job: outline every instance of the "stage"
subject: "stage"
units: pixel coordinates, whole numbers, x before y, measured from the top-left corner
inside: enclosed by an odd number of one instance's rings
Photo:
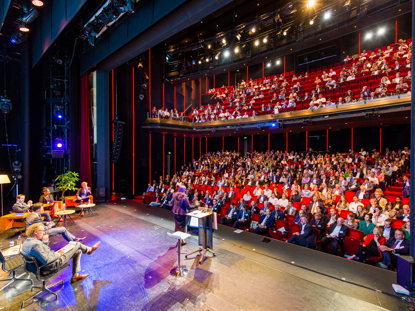
[[[75,224],[68,225],[67,229],[78,237],[86,236],[83,244],[92,245],[99,240],[103,243],[91,256],[82,255],[82,273],[89,273],[90,277],[74,284],[70,283],[71,267],[67,267],[54,281],[62,279],[65,283],[63,289],[58,292],[59,299],[56,303],[49,295],[50,303],[43,300],[27,305],[26,310],[228,310],[408,310],[408,305],[392,292],[391,284],[396,281],[396,273],[356,262],[350,262],[341,258],[245,232],[237,235],[232,228],[219,225],[219,229],[214,234],[214,249],[217,257],[207,259],[201,266],[197,258],[189,259],[182,258],[182,263],[189,271],[187,276],[179,278],[170,275],[170,271],[177,265],[176,240],[167,236],[167,232],[173,232],[174,226],[171,212],[158,208],[148,208],[139,202],[120,201],[116,203],[96,205],[96,217],[74,217]],[[0,293],[0,310],[19,310],[22,300],[31,295],[24,282],[9,287]],[[18,233],[16,228],[0,234],[1,249],[8,247],[10,236]],[[196,236],[191,236],[181,251],[189,253],[198,248]],[[51,247],[56,250],[67,243],[61,236],[51,238]],[[7,275],[1,271],[1,279]]]

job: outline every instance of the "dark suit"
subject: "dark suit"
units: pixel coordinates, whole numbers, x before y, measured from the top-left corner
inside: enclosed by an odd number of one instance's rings
[[[405,240],[405,239],[400,242],[399,246],[395,245],[397,241],[394,237],[391,237],[385,244],[385,246],[389,247],[394,249],[394,252],[390,251],[382,251],[383,259],[383,264],[384,264],[389,267],[392,266],[392,267],[396,267],[397,261],[396,255],[394,254],[403,255],[408,255],[409,253],[409,248],[410,244],[408,240]]]
[[[259,226],[255,229],[255,233],[260,234],[268,234],[270,228],[274,225],[275,219],[276,218],[272,215],[270,215],[266,221],[265,224],[265,228],[260,228]],[[262,224],[265,219],[268,216],[265,214],[263,215],[262,215],[258,224]]]
[[[392,238],[394,238],[395,230],[394,228],[390,228],[390,231],[388,239],[387,237],[388,240]],[[383,233],[385,234],[385,230],[384,226],[380,228],[384,229],[383,230]],[[385,237],[386,239],[385,235],[382,235]]]
[[[234,206],[233,211],[231,207],[230,207],[227,212],[226,215],[222,217],[221,216],[220,223],[225,225],[232,224],[236,221],[238,213],[238,209],[235,207]],[[230,217],[230,219],[226,218],[225,216],[226,216]]]
[[[332,247],[332,253],[337,256],[337,250],[340,243],[340,247],[343,243],[343,238],[347,235],[348,231],[348,227],[343,224],[341,226],[337,237],[325,236],[322,238],[321,242],[322,250],[326,252],[327,252],[328,244],[330,243]],[[334,223],[328,228],[327,233],[329,235],[334,231],[338,223]]]
[[[240,209],[237,215],[237,219],[233,225],[234,228],[238,228],[243,227],[248,225],[250,220],[251,215],[250,210],[242,211],[244,210]],[[243,219],[245,220],[242,220]]]
[[[212,211],[217,213],[220,214],[221,212],[222,205],[218,202],[216,204],[212,205]]]
[[[318,229],[320,232],[320,234],[322,237],[325,232],[326,226],[326,222],[322,219],[321,219],[318,221],[317,222],[314,218],[310,221],[310,225],[314,228]]]
[[[291,237],[288,241],[290,243],[296,244],[307,247],[311,248],[315,248],[315,242],[316,240],[312,226],[309,224],[305,224],[303,229],[303,225],[301,225],[302,230],[303,232],[298,235],[294,234]]]

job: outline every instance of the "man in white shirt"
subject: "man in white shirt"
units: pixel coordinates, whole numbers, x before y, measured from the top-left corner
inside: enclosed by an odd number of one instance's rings
[[[274,193],[272,193],[271,196],[270,200],[269,198],[269,203],[273,205],[275,207],[277,205],[279,201],[276,197]]]
[[[354,196],[353,197],[353,203],[352,201],[349,205],[349,211],[354,212],[352,213],[356,213],[357,212],[357,208],[359,205],[363,207],[364,207],[363,203],[361,203],[359,199],[356,195]]]
[[[377,226],[383,227],[385,222],[386,218],[381,207],[376,207],[372,218],[372,222]]]
[[[281,199],[278,200],[278,203],[280,206],[287,207],[289,202],[288,199],[287,199],[285,194],[283,194],[281,198]]]
[[[269,198],[271,197],[272,191],[273,190],[269,189],[267,184],[266,183],[265,188],[263,191],[264,195],[265,195]]]

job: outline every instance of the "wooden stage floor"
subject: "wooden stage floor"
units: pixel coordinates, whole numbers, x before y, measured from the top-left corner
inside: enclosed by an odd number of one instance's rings
[[[214,234],[214,246],[217,256],[206,260],[201,266],[196,259],[181,260],[189,271],[186,277],[178,278],[170,275],[170,271],[177,265],[176,240],[167,236],[167,232],[173,232],[174,225],[171,212],[157,208],[148,208],[137,202],[122,201],[115,203],[97,205],[97,217],[74,217],[76,223],[68,226],[68,230],[79,237],[86,236],[85,244],[92,245],[99,240],[103,242],[100,247],[92,256],[82,255],[82,273],[89,273],[90,277],[74,284],[70,283],[71,267],[67,268],[52,281],[64,280],[64,288],[58,292],[59,300],[55,302],[50,296],[27,305],[26,310],[208,310],[239,310],[408,310],[409,306],[392,293],[391,285],[396,279],[395,273],[312,250],[274,240],[265,239],[257,235],[245,232],[236,235],[230,227],[221,226]],[[23,281],[0,291],[0,310],[19,310],[21,301],[31,295]],[[15,229],[0,234],[0,248],[6,248],[13,234],[18,234]],[[197,238],[193,235],[183,249],[184,253],[197,249]],[[66,244],[61,236],[51,237],[51,247],[56,250]],[[0,279],[7,275],[2,272]]]

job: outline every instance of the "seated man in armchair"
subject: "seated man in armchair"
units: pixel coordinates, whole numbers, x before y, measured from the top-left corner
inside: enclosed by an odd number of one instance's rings
[[[72,266],[72,274],[71,281],[72,283],[85,278],[88,277],[88,274],[80,274],[81,267],[80,263],[81,255],[82,253],[90,255],[98,248],[101,242],[98,242],[91,247],[89,247],[79,242],[74,242],[71,250],[61,254],[52,250],[49,246],[44,243],[49,239],[45,232],[46,228],[42,223],[36,223],[27,228],[26,233],[28,237],[22,245],[22,255],[33,257],[42,265],[46,265],[43,270],[44,272],[55,271],[59,270],[62,267],[71,259],[73,259]]]
[[[36,203],[32,206],[33,212],[26,217],[26,226],[28,227],[34,224],[39,223],[44,224],[45,228],[45,230],[48,236],[54,236],[60,234],[61,234],[63,238],[69,242],[72,241],[78,242],[85,239],[85,237],[81,238],[77,238],[72,234],[64,227],[55,227],[55,223],[51,221],[49,221],[43,222],[41,218],[42,204],[43,203]]]

